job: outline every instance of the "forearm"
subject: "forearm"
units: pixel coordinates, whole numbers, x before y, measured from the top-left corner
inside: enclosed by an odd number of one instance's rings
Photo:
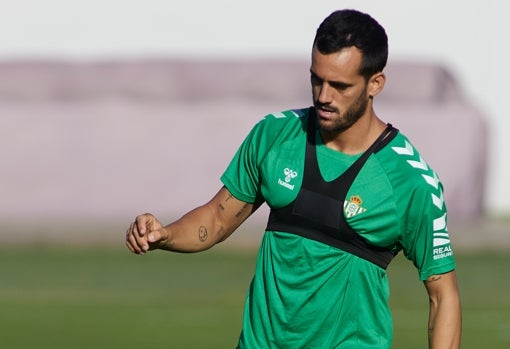
[[[438,295],[433,294],[430,298],[430,310],[428,327],[429,329],[428,335],[429,339],[429,348],[434,349],[456,349],[460,347],[461,337],[461,305],[457,290],[455,289],[454,291]]]
[[[224,232],[220,223],[218,222],[214,213],[208,205],[203,205],[189,212],[178,220],[163,227],[168,233],[168,239],[161,241],[159,248],[166,250],[180,252],[196,252],[205,250],[210,248],[222,239]]]
[[[254,205],[235,199],[226,188],[222,188],[214,197],[210,202],[191,211],[178,220],[168,225],[164,228],[167,232],[167,239],[162,240],[158,247],[166,250],[182,252],[196,252],[205,250],[224,240],[234,232],[240,224],[250,216],[256,208]]]

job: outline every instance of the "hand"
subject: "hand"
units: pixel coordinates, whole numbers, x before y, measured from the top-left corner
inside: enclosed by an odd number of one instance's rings
[[[131,223],[126,233],[126,245],[131,252],[138,254],[144,254],[148,251],[162,246],[168,238],[168,233],[159,221],[151,213],[146,213],[136,217],[135,221]]]

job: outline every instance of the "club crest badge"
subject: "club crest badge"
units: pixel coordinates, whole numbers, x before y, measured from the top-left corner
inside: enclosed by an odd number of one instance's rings
[[[347,218],[350,218],[354,216],[362,213],[366,211],[366,209],[361,206],[363,201],[362,200],[360,196],[356,195],[349,197],[349,200],[345,200],[344,205],[344,211]]]

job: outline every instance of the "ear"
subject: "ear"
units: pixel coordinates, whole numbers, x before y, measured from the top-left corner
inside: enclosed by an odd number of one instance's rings
[[[381,92],[384,87],[386,79],[385,75],[383,72],[379,72],[372,75],[372,76],[369,80],[367,85],[368,89],[368,94],[370,97],[374,97],[376,95]]]

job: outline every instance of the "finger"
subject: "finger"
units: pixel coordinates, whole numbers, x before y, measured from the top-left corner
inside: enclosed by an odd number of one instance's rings
[[[149,243],[153,244],[156,243],[163,242],[167,240],[168,240],[168,233],[166,229],[163,228],[161,229],[154,230],[149,233],[148,238]]]
[[[132,240],[135,241],[135,242],[137,246],[140,250],[140,253],[144,253],[145,252],[149,249],[149,245],[145,236],[140,236],[136,234],[134,234]]]
[[[143,236],[145,233],[146,229],[146,225],[145,218],[141,216],[138,216],[135,220],[133,228],[133,232],[137,235],[139,236]]]
[[[126,239],[126,243],[129,249],[133,252],[137,254],[139,254],[143,253],[143,249],[142,248],[138,243],[134,235],[133,234],[129,234]]]
[[[147,214],[143,214],[136,217],[135,224],[137,232],[140,236],[144,236],[148,231],[148,227],[152,226],[154,218],[151,214],[145,213]]]
[[[146,234],[148,231],[147,225],[150,224],[150,215],[146,214],[145,215],[141,215],[137,217],[135,222],[133,224],[132,229],[132,235],[135,241],[137,246],[141,249],[141,254],[149,249],[149,245],[147,241],[147,237]]]
[[[131,252],[136,253],[137,253],[135,248],[130,241],[130,236],[132,232],[133,228],[133,223],[131,223],[129,227],[126,231],[125,236],[125,242],[127,247]]]
[[[128,239],[127,238],[125,243],[128,249],[133,253],[138,254],[137,250],[134,247]]]
[[[126,243],[128,244],[128,248],[132,249],[134,253],[141,254],[148,250],[148,244],[145,237],[141,236],[137,233],[136,224],[132,223],[129,230],[128,231],[126,237]]]

